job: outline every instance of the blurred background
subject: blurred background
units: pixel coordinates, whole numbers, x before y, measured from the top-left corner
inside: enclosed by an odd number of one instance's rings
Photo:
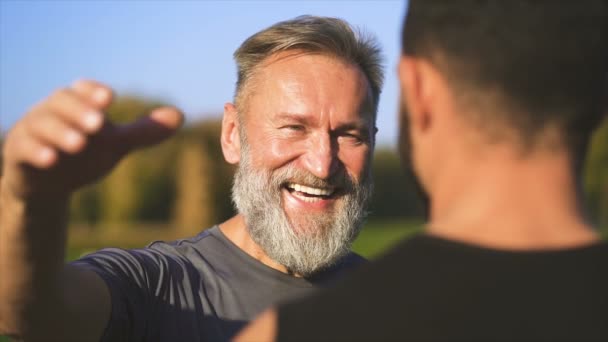
[[[406,2],[397,0],[348,1],[21,1],[1,0],[0,5],[0,139],[29,108],[57,88],[65,86],[80,78],[96,79],[113,87],[118,97],[107,113],[116,122],[132,120],[161,104],[173,105],[185,111],[187,123],[179,135],[161,145],[129,156],[107,178],[80,191],[73,197],[70,228],[69,259],[104,246],[141,247],[154,240],[183,238],[192,235],[233,215],[230,190],[234,169],[223,160],[219,144],[220,121],[223,104],[232,100],[237,75],[231,53],[250,35],[276,22],[304,14],[336,16],[377,35],[384,49],[387,76],[378,115],[378,142],[373,167],[376,187],[369,221],[353,248],[364,255],[373,258],[399,239],[420,229],[423,221],[423,208],[410,180],[403,175],[396,152],[398,87],[395,71],[400,46],[399,38]],[[584,184],[591,219],[601,227],[608,227],[608,122],[596,134],[586,166]]]

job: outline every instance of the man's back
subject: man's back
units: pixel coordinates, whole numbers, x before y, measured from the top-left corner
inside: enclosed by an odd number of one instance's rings
[[[278,340],[308,340],[321,337],[327,340],[410,340],[414,341],[429,340],[552,340],[600,340],[608,336],[608,272],[608,243],[604,242],[570,249],[525,251],[491,249],[422,234],[400,244],[371,267],[366,267],[349,278],[348,286],[339,286],[319,296],[279,308]],[[342,314],[347,306],[349,320]],[[309,326],[315,326],[315,331],[310,333]]]

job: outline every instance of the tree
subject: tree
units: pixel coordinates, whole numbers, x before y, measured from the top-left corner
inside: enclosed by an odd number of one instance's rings
[[[210,119],[187,126],[180,137],[180,148],[176,182],[177,195],[174,210],[173,222],[176,226],[181,227],[182,231],[196,232],[215,223],[223,221],[234,215],[230,194],[235,168],[224,160],[220,145],[221,125],[221,119]]]
[[[103,223],[104,229],[111,229],[122,226],[126,223],[145,220],[150,221],[169,221],[171,214],[171,204],[174,199],[174,178],[175,152],[177,145],[170,140],[161,145],[134,153],[127,156],[108,177],[93,185],[80,190],[73,196],[71,218],[75,221],[84,221],[90,224]],[[106,113],[110,120],[118,124],[130,122],[148,113],[154,108],[163,105],[160,101],[152,101],[133,96],[125,96],[116,98]]]
[[[401,166],[399,157],[395,151],[387,148],[378,148],[375,153],[372,168],[374,183],[374,192],[370,208],[372,217],[376,218],[389,219],[409,217],[423,218],[424,214],[424,204],[414,184],[414,180],[404,172]]]
[[[588,205],[590,207],[592,216],[604,229],[608,230],[608,119],[605,119],[603,123],[595,133],[592,140],[586,162],[584,176],[585,184],[585,189]]]

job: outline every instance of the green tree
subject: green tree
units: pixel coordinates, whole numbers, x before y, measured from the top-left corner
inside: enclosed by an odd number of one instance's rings
[[[110,229],[137,221],[169,221],[171,214],[171,203],[174,198],[174,171],[175,152],[177,145],[170,140],[161,145],[129,155],[123,160],[109,176],[95,184],[77,192],[73,198],[71,216],[73,220],[92,224],[103,223],[103,228]],[[153,109],[164,104],[158,101],[152,101],[133,96],[124,96],[116,99],[107,111],[107,115],[111,121],[118,124],[130,122],[148,113]]]
[[[235,214],[233,208],[230,197],[232,181],[235,168],[224,160],[220,145],[221,125],[221,119],[209,119],[192,124],[185,128],[180,138],[180,148],[176,182],[177,195],[175,204],[173,221],[175,225],[180,227],[184,233],[197,231],[210,225],[225,220]]]
[[[588,205],[590,208],[592,216],[604,229],[608,229],[608,119],[606,119],[594,135],[591,143],[585,167],[585,189]]]
[[[422,199],[416,189],[414,180],[404,172],[400,164],[400,158],[394,150],[386,148],[377,148],[375,152],[372,168],[374,183],[374,192],[371,205],[370,204],[371,217],[375,218],[388,219],[409,217],[422,218],[424,214],[424,207]]]

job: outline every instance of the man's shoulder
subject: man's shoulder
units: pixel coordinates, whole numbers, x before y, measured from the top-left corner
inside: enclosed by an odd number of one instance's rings
[[[332,284],[336,281],[344,277],[344,275],[349,274],[358,269],[362,266],[368,263],[368,260],[356,253],[351,251],[340,259],[334,264],[327,268],[308,278],[308,279],[314,283],[327,285]]]
[[[342,258],[338,264],[339,267],[342,268],[346,269],[357,268],[369,262],[366,258],[357,253],[353,251],[352,251]]]
[[[193,237],[169,241],[153,241],[143,248],[127,249],[112,247],[104,248],[84,256],[72,262],[73,264],[107,270],[112,268],[119,269],[137,270],[150,269],[156,269],[160,267],[171,267],[171,265],[182,267],[187,264],[191,264],[196,259],[200,259],[203,254],[219,254],[222,250],[222,245],[221,238],[217,236],[217,225],[202,231]]]
[[[223,250],[226,248],[226,244],[218,226],[214,225],[191,237],[183,238],[169,241],[161,240],[154,241],[148,244],[144,249],[163,254],[187,255],[193,252],[198,253],[213,253],[214,251]]]

